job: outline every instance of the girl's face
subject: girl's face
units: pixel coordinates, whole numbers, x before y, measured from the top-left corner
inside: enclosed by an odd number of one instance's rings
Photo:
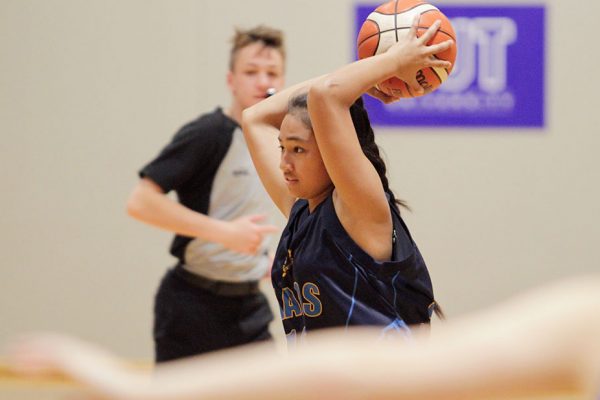
[[[309,200],[309,204],[313,200],[317,204],[325,198],[333,188],[333,184],[328,174],[324,164],[313,133],[296,115],[287,114],[282,122],[279,139],[281,152],[280,166],[290,194],[295,197]]]

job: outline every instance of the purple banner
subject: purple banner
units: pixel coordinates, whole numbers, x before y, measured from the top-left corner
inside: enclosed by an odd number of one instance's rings
[[[418,98],[402,99],[396,103],[385,105],[369,96],[364,97],[373,125],[398,126],[543,127],[545,123],[544,109],[545,71],[545,8],[541,6],[467,6],[445,5],[439,9],[451,20],[457,36],[458,53],[455,67],[448,80],[434,92]],[[356,5],[356,34],[369,14],[376,8],[378,4]]]

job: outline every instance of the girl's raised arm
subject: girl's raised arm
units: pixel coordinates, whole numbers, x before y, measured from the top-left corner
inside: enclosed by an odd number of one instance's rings
[[[283,214],[288,217],[296,198],[290,195],[279,167],[280,157],[278,136],[281,124],[287,112],[289,97],[297,91],[306,90],[318,77],[290,87],[244,110],[242,118],[242,128],[253,162],[261,180],[270,197]]]
[[[407,82],[415,92],[423,90],[415,79],[417,71],[427,66],[450,67],[448,62],[434,58],[433,55],[448,49],[452,42],[445,42],[437,45],[427,46],[427,42],[435,35],[440,25],[438,20],[421,37],[417,37],[414,23],[409,33],[385,53],[361,60],[347,65],[327,76],[322,78],[310,88],[308,98],[308,108],[318,146],[326,168],[336,188],[334,200],[338,217],[350,235],[362,247],[369,251],[368,246],[361,242],[369,242],[372,237],[382,238],[391,232],[391,217],[389,207],[379,175],[372,164],[363,153],[349,109],[357,98],[381,82],[393,76],[397,76]]]

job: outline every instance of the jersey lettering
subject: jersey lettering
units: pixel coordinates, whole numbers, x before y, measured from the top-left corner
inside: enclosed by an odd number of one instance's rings
[[[302,315],[302,309],[300,303],[297,299],[293,292],[290,288],[284,287],[282,290],[282,319],[286,319],[296,317]]]
[[[303,304],[303,308],[304,314],[308,317],[317,317],[321,314],[322,308],[321,302],[318,296],[320,293],[318,286],[316,284],[309,282],[304,284],[302,291],[303,297],[305,301]]]
[[[282,288],[282,303],[281,316],[283,320],[304,315],[312,318],[320,316],[322,311],[322,304],[319,298],[320,291],[317,285],[308,281],[303,286],[301,291],[298,284],[294,282],[294,287],[295,291],[287,287]]]

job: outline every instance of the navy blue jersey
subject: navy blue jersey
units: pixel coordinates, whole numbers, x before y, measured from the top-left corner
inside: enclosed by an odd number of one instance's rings
[[[392,261],[378,263],[352,240],[338,220],[331,195],[310,213],[307,200],[298,200],[294,205],[278,246],[272,273],[272,282],[278,299],[285,332],[289,339],[312,330],[331,327],[344,327],[360,325],[381,326],[383,335],[387,332],[408,332],[408,325],[429,323],[434,302],[431,281],[423,258],[395,207],[391,205],[394,229],[390,239],[393,243]]]

